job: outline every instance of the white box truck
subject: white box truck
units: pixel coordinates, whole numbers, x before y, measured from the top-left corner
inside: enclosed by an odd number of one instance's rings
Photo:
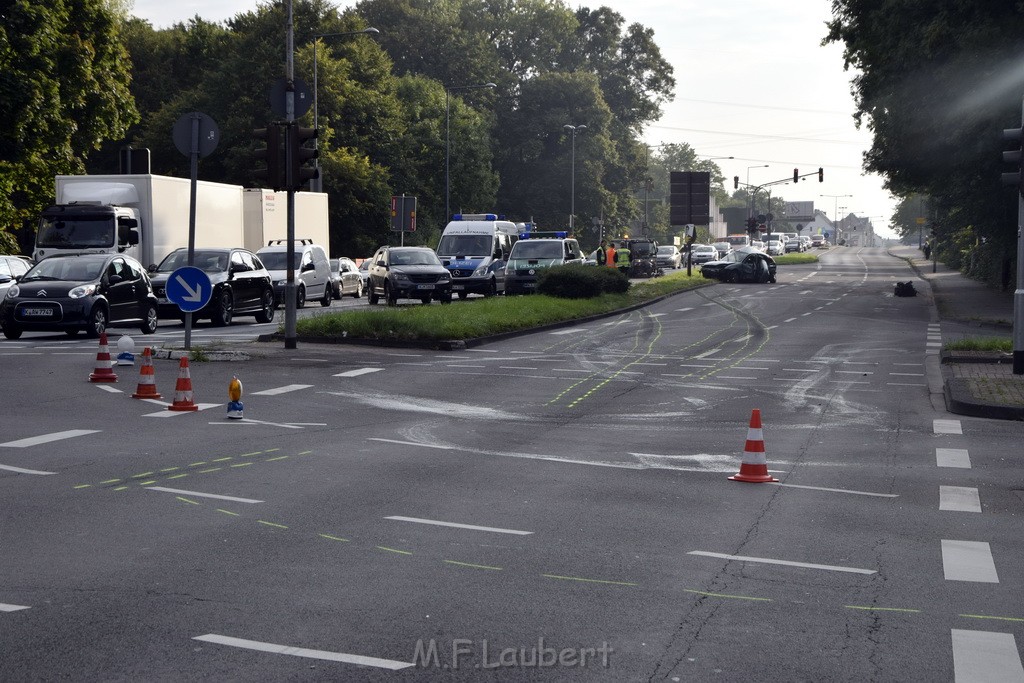
[[[243,246],[254,253],[272,241],[287,239],[287,192],[264,189],[245,189],[243,199],[245,232]],[[307,239],[329,251],[328,195],[324,193],[295,192],[295,240]]]
[[[56,203],[43,211],[39,223],[33,257],[37,262],[51,255],[65,253],[127,253],[146,266],[158,264],[169,252],[189,244],[190,179],[148,174],[56,176]],[[243,187],[198,180],[196,198],[195,247],[237,247],[244,244]]]

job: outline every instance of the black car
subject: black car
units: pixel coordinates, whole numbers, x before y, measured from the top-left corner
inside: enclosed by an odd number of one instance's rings
[[[423,247],[380,247],[372,258],[369,269],[368,286],[369,304],[377,304],[382,297],[390,305],[395,305],[398,298],[416,298],[426,304],[433,300],[449,304],[452,299],[452,283],[450,274],[432,249]]]
[[[193,320],[208,317],[215,326],[228,326],[234,317],[240,315],[253,315],[258,323],[273,322],[275,307],[273,283],[270,274],[255,254],[243,248],[203,248],[194,250],[193,267],[199,268],[209,277],[213,290],[209,302],[201,309],[193,313]],[[184,319],[184,314],[176,303],[169,301],[166,296],[167,281],[173,271],[188,265],[188,248],[180,248],[167,255],[159,265],[150,269],[155,293],[158,299],[161,317]]]
[[[707,262],[701,266],[701,272],[705,278],[717,279],[723,282],[742,282],[775,283],[777,267],[771,256],[753,247],[741,247],[720,260]]]
[[[95,339],[110,326],[137,326],[145,334],[152,334],[157,330],[158,318],[157,300],[148,275],[142,265],[132,258],[122,254],[54,255],[35,265],[7,290],[0,305],[0,321],[6,339],[19,339],[24,331],[63,331],[71,337],[82,331]]]

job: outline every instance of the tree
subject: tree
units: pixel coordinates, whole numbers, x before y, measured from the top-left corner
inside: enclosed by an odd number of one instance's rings
[[[46,204],[53,201],[54,175],[83,172],[87,155],[108,139],[119,139],[139,117],[129,90],[130,63],[121,38],[121,20],[103,0],[55,0],[45,3],[22,0],[5,3],[0,13],[0,80],[5,95],[0,101],[0,251],[18,251],[15,235],[22,251],[29,251],[34,238],[34,219]]]

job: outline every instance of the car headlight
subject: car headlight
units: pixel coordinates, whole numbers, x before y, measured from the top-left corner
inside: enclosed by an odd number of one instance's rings
[[[486,264],[482,264],[476,268],[473,273],[471,277],[482,277],[486,275],[488,270],[488,266]]]
[[[437,281],[440,283],[447,283],[451,281],[451,277],[449,272],[445,271],[444,273],[439,276]]]
[[[14,298],[20,295],[20,290],[17,284],[14,284],[7,290],[6,297],[10,298]]]
[[[70,298],[75,299],[81,298],[95,294],[97,287],[95,284],[88,284],[76,287],[71,290],[68,295]]]
[[[287,285],[287,279],[283,279],[285,280],[280,280],[275,282],[275,285],[283,287]]]
[[[393,278],[397,281],[402,282],[408,282],[410,278],[406,274],[400,271],[392,271]]]

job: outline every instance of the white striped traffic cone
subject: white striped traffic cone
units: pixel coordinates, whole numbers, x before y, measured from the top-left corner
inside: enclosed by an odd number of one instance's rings
[[[101,332],[99,339],[99,349],[96,359],[96,366],[94,372],[90,374],[89,381],[96,383],[106,383],[117,382],[117,377],[112,368],[111,358],[109,352],[107,336],[105,332]]]
[[[141,399],[159,399],[163,396],[157,392],[155,384],[155,372],[151,357],[151,350],[148,346],[143,349],[139,381],[136,392],[131,397]]]
[[[752,483],[763,483],[775,482],[779,481],[768,473],[761,421],[760,409],[753,409],[751,416],[743,457],[739,473],[728,478],[731,480]]]
[[[185,355],[181,357],[179,367],[179,376],[176,383],[176,390],[174,402],[167,409],[174,411],[193,411],[198,410],[198,406],[194,403],[192,387],[189,371],[188,359]]]

